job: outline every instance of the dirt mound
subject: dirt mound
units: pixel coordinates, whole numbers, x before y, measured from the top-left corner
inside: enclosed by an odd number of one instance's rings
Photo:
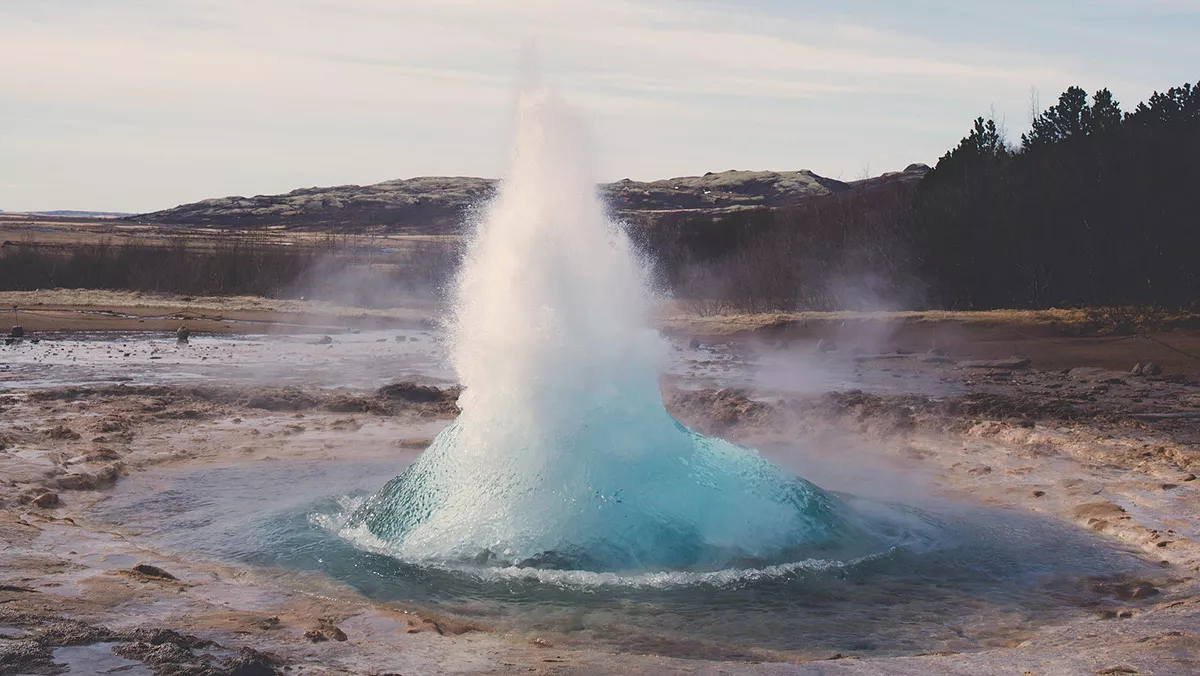
[[[457,400],[462,389],[459,385],[442,389],[434,386],[422,385],[411,382],[401,382],[381,387],[376,393],[377,398],[406,405],[415,405],[428,412],[449,415],[457,415],[458,411]]]

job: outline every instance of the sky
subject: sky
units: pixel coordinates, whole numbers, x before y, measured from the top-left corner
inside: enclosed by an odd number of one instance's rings
[[[144,212],[211,197],[276,193],[318,185],[362,184],[422,175],[501,176],[522,52],[535,42],[543,78],[583,111],[589,124],[600,178],[648,180],[732,169],[810,170],[845,181],[935,160],[966,134],[974,117],[994,114],[1015,141],[1028,126],[1031,98],[1047,108],[1066,87],[1109,88],[1128,109],[1155,91],[1200,79],[1200,0],[839,0],[507,0],[0,0],[0,210],[72,209]]]

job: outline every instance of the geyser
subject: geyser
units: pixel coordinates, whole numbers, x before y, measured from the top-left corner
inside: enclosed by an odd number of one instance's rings
[[[354,511],[340,530],[345,538],[409,562],[543,567],[598,571],[704,570],[801,560],[821,552],[862,552],[869,540],[865,527],[838,498],[762,459],[755,451],[695,433],[674,420],[662,404],[657,378],[668,354],[665,342],[650,326],[651,298],[641,263],[622,231],[608,219],[596,193],[583,126],[575,113],[550,91],[529,90],[520,97],[511,170],[469,244],[457,285],[450,339],[453,365],[465,389],[460,399],[461,414],[408,469]]]

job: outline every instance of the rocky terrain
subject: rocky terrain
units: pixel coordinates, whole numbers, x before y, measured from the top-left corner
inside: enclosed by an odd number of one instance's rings
[[[275,229],[413,234],[456,234],[470,211],[492,196],[497,180],[467,177],[421,177],[393,180],[366,186],[353,185],[299,189],[282,195],[237,196],[210,199],[157,212],[128,217],[127,221],[146,224],[202,226],[236,229]],[[718,212],[735,209],[775,207],[804,198],[846,192],[892,182],[919,180],[930,168],[915,163],[904,170],[861,181],[844,182],[819,176],[808,170],[789,172],[759,171],[728,171],[648,182],[625,180],[599,186],[599,192],[617,217],[645,222],[659,214],[683,211]]]
[[[967,325],[963,316],[894,317],[886,337],[845,316],[762,319],[667,321],[679,344],[679,367],[662,378],[667,410],[692,428],[760,448],[772,460],[803,463],[804,475],[833,490],[872,494],[881,499],[928,499],[1019,514],[1136,557],[1145,564],[1129,572],[1064,578],[1045,588],[1046,602],[1069,608],[1063,619],[1043,623],[1005,612],[945,622],[948,639],[930,639],[897,654],[822,646],[784,650],[737,642],[735,626],[717,640],[621,626],[556,624],[556,630],[524,626],[486,606],[388,601],[329,575],[192,552],[141,520],[116,518],[113,503],[138,504],[192,476],[297,477],[285,490],[303,494],[304,467],[403,467],[456,415],[457,386],[422,374],[416,355],[397,350],[428,330],[399,316],[375,334],[351,327],[364,318],[323,309],[316,333],[344,323],[336,338],[275,338],[261,348],[285,353],[289,369],[303,375],[294,385],[271,383],[265,372],[240,380],[200,366],[231,358],[240,372],[255,372],[254,346],[201,335],[171,352],[150,330],[137,334],[92,325],[86,334],[50,331],[61,317],[37,305],[16,315],[25,324],[27,342],[6,346],[0,366],[0,674],[116,673],[170,675],[555,674],[655,673],[660,674],[1195,674],[1200,666],[1200,547],[1195,518],[1200,500],[1200,381],[1192,359],[1194,333],[1183,329],[1146,336],[1068,337],[1055,323],[1072,317],[984,313]],[[415,375],[381,381],[391,384],[325,387],[311,359],[322,353],[345,375],[358,357],[377,371]],[[126,329],[179,309],[210,312],[211,299],[109,298],[133,306],[119,313]],[[87,341],[111,355],[124,380],[81,384]],[[297,322],[304,305],[236,298],[226,310]],[[17,357],[41,349],[71,369],[40,371]],[[165,523],[194,523],[186,497],[158,514]],[[938,318],[937,349],[928,349],[934,317]],[[822,371],[843,384],[822,386]]]
[[[1084,579],[1079,620],[1027,631],[985,650],[945,650],[894,658],[827,652],[731,651],[728,646],[664,641],[644,650],[615,652],[568,634],[495,631],[484,619],[371,599],[345,585],[311,575],[234,565],[149,550],[135,532],[96,518],[113,484],[176,469],[414,455],[428,440],[429,426],[453,417],[456,390],[405,384],[356,395],[296,389],[154,387],[65,388],[10,393],[0,399],[7,423],[0,439],[0,464],[7,479],[0,487],[0,674],[56,674],[88,667],[156,674],[235,674],[538,673],[977,674],[981,673],[1194,674],[1200,649],[1195,573],[1200,565],[1194,531],[1197,462],[1194,429],[1181,418],[1145,415],[1145,410],[1188,415],[1197,385],[1191,379],[1121,376],[1136,391],[1117,399],[1116,375],[1095,371],[1061,374],[979,365],[960,367],[912,359],[901,369],[944,370],[971,390],[949,398],[843,392],[786,400],[764,399],[749,391],[666,391],[669,409],[691,425],[764,447],[793,442],[796,434],[838,445],[860,467],[879,463],[902,475],[927,477],[930,491],[1073,523],[1158,565],[1145,576]]]

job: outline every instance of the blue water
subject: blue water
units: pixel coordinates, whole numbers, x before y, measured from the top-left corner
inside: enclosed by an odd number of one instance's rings
[[[906,533],[894,532],[888,537],[858,516],[840,499],[762,459],[755,451],[688,430],[661,411],[661,426],[646,425],[657,413],[649,410],[639,418],[617,426],[585,425],[548,443],[554,451],[534,453],[518,445],[504,463],[477,456],[461,423],[448,425],[411,467],[358,507],[338,529],[343,536],[363,546],[413,563],[469,563],[499,567],[525,567],[604,572],[648,573],[677,570],[708,571],[736,566],[757,567],[829,557],[845,560],[884,550]],[[536,468],[520,462],[532,456],[539,460]]]
[[[736,563],[722,569],[619,573],[452,562],[410,562],[356,546],[331,528],[397,472],[392,461],[250,462],[230,467],[138,473],[123,481],[97,515],[118,524],[133,542],[167,553],[242,564],[316,572],[347,584],[374,600],[399,603],[426,613],[454,617],[491,630],[544,638],[556,644],[601,645],[620,650],[718,659],[787,659],[763,650],[809,655],[836,652],[864,655],[912,654],[938,650],[968,650],[1000,645],[1039,626],[1085,616],[1096,603],[1090,581],[1124,572],[1145,572],[1147,565],[1067,525],[1017,513],[952,504],[897,505],[843,495],[836,498],[860,515],[923,535],[883,551],[855,557],[834,548],[794,563],[767,565]]]

